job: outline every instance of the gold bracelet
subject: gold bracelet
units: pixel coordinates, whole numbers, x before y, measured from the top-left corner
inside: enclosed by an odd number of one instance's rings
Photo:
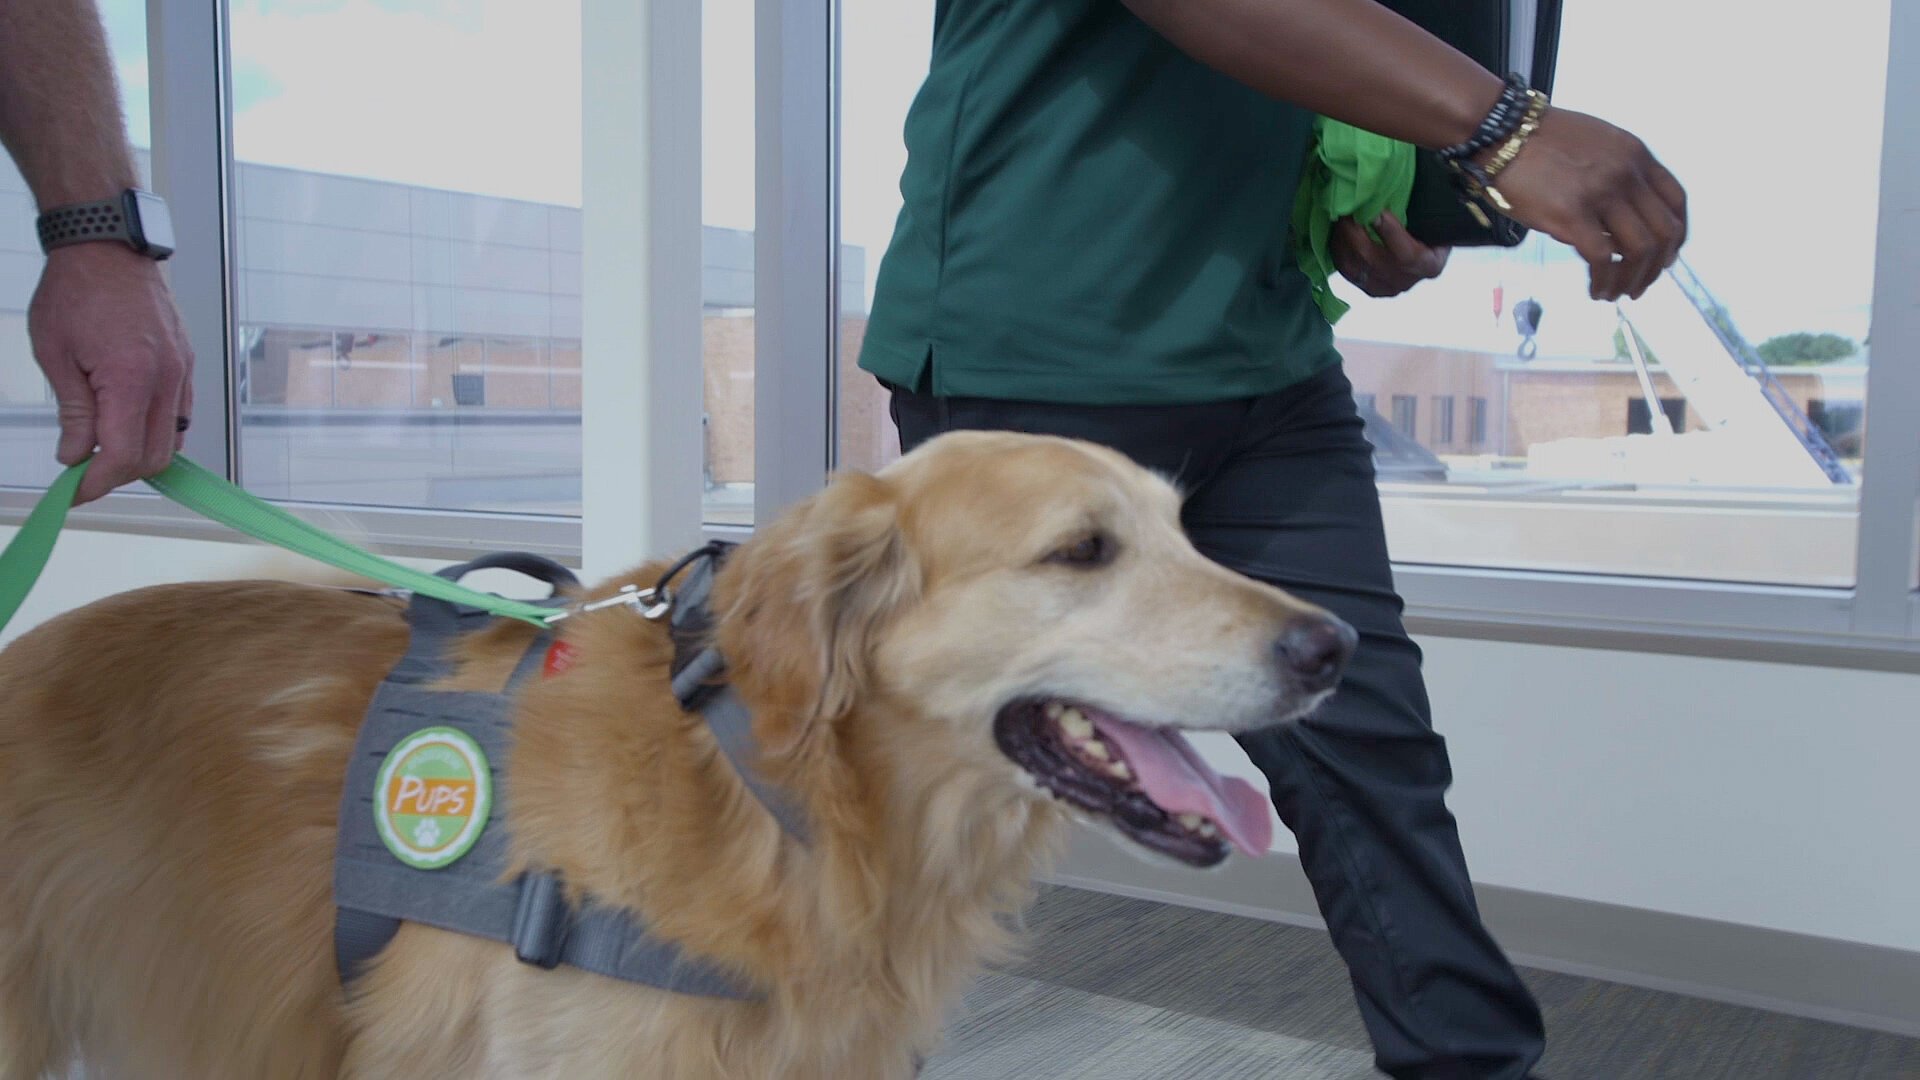
[[[1520,125],[1473,180],[1473,184],[1502,212],[1511,211],[1511,205],[1490,181],[1511,164],[1521,151],[1528,138],[1537,130],[1549,104],[1548,98],[1536,90],[1528,89],[1529,105]]]

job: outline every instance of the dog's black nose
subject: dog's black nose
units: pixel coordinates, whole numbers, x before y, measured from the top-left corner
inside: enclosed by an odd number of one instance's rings
[[[1331,616],[1316,616],[1298,619],[1288,625],[1277,642],[1276,651],[1283,668],[1293,675],[1299,688],[1310,693],[1332,689],[1338,682],[1357,645],[1357,633],[1348,623]]]

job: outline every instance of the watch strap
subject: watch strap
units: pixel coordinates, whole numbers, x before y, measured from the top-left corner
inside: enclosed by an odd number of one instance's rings
[[[56,207],[40,214],[36,222],[40,242],[44,253],[73,244],[97,241],[116,241],[133,244],[134,236],[126,215],[124,199],[116,198],[102,201]]]

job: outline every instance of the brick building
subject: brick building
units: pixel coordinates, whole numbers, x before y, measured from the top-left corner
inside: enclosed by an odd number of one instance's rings
[[[1523,458],[1531,445],[1569,438],[1594,438],[1652,431],[1643,391],[1631,363],[1611,358],[1526,360],[1484,352],[1343,339],[1339,344],[1357,396],[1402,432],[1441,455],[1484,455]],[[1859,457],[1864,433],[1865,362],[1858,361],[1805,368],[1777,368],[1773,372],[1805,413],[1821,427],[1842,457]],[[1657,364],[1651,368],[1654,388],[1677,431],[1697,430],[1702,423]]]

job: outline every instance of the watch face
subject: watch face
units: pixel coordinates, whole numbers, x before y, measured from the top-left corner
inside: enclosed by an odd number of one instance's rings
[[[167,206],[161,198],[148,192],[135,190],[131,194],[131,227],[136,231],[135,240],[147,249],[147,253],[162,258],[174,251],[175,239]]]

